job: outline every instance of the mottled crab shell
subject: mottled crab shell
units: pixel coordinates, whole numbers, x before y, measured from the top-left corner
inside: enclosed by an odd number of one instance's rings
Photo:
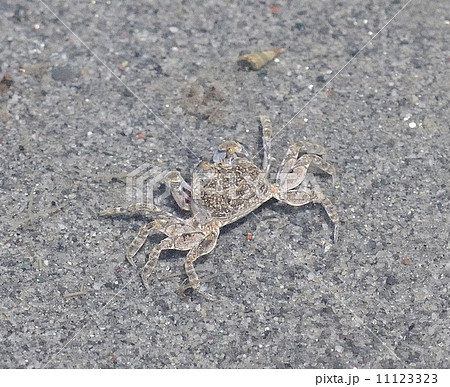
[[[201,163],[197,173],[194,176],[192,187],[193,200],[192,202],[194,214],[202,220],[205,218],[217,218],[221,221],[222,225],[229,224],[253,211],[263,203],[272,197],[271,186],[264,173],[252,162],[246,159],[238,159],[231,164],[222,162],[216,163]]]

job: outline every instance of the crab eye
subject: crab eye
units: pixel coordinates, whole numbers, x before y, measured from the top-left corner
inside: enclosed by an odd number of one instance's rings
[[[227,153],[227,156],[229,156],[239,152],[242,150],[242,146],[240,143],[236,142],[230,142],[226,149]]]
[[[209,162],[202,162],[201,164],[201,168],[204,170],[206,170],[210,169],[211,165]]]

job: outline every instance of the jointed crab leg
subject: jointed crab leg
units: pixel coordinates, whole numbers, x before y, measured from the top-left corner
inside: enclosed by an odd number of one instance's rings
[[[143,214],[157,219],[143,226],[127,249],[125,255],[127,260],[132,266],[136,266],[133,260],[134,257],[141,248],[152,231],[159,231],[168,235],[184,227],[189,232],[193,228],[185,224],[183,220],[169,213],[163,211],[156,206],[151,204],[140,203],[131,205],[127,208],[117,207],[104,211],[99,214],[102,216],[109,216],[130,214],[131,215],[142,213]]]
[[[181,224],[170,224],[165,226],[159,225],[158,230],[168,235],[168,238],[163,239],[159,244],[155,246],[148,256],[148,259],[142,271],[141,276],[144,286],[149,289],[148,281],[156,265],[160,255],[163,250],[173,249],[178,250],[192,250],[188,255],[188,260],[192,251],[199,248],[203,251],[202,247],[201,247],[205,240],[207,240],[209,235],[199,230],[197,231],[192,231],[191,225]],[[203,255],[211,251],[215,244],[209,250],[199,255]],[[215,239],[217,241],[218,234],[218,230]]]
[[[338,232],[339,216],[337,212],[336,208],[329,198],[323,194],[319,192],[314,191],[310,192],[291,190],[284,194],[284,198],[277,198],[282,202],[288,204],[292,206],[301,206],[305,205],[309,203],[318,203],[322,205],[331,221],[333,222],[334,226],[334,241],[336,242],[338,238]]]
[[[327,173],[331,175],[333,179],[333,185],[336,172],[334,166],[321,158],[322,157],[312,154],[305,154],[300,157],[292,167],[292,173],[288,170],[285,172],[278,172],[278,181],[282,189],[286,191],[290,190],[298,186],[304,179],[311,165],[312,165]]]
[[[149,254],[147,262],[142,270],[141,275],[142,281],[146,289],[150,289],[149,283],[149,279],[156,265],[160,255],[163,250],[174,249],[174,242],[172,238],[168,237],[169,238],[164,239],[155,246]]]
[[[310,143],[306,141],[299,141],[289,147],[285,157],[281,164],[277,178],[282,173],[289,173],[299,159],[298,156],[302,153],[311,154],[321,156],[325,154],[326,150],[322,146],[315,144]]]
[[[131,265],[135,267],[136,265],[133,260],[133,258],[137,253],[143,245],[151,232],[155,227],[155,222],[150,222],[142,227],[132,242],[128,247],[126,251],[125,256],[127,260]]]
[[[138,203],[130,205],[126,208],[121,207],[117,207],[107,210],[100,212],[100,216],[130,215],[142,214],[150,217],[155,219],[176,220],[180,221],[180,219],[171,214],[164,211],[159,208],[155,205],[146,203]]]
[[[180,288],[179,293],[183,294],[187,289],[192,288],[195,290],[199,290],[199,280],[194,267],[194,262],[200,257],[207,254],[213,250],[216,245],[219,234],[219,228],[216,228],[210,231],[201,242],[190,250],[187,256],[185,263],[185,270],[188,277],[188,283]]]
[[[260,116],[260,119],[262,127],[262,131],[263,151],[264,151],[262,167],[262,171],[267,175],[269,171],[271,163],[271,158],[270,147],[273,133],[272,131],[272,127],[270,119],[266,116]]]

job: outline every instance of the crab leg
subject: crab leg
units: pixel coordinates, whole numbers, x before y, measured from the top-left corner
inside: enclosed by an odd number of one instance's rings
[[[271,158],[270,147],[273,133],[272,132],[272,127],[270,119],[266,116],[260,116],[260,119],[262,127],[262,131],[263,151],[264,151],[262,167],[262,171],[267,175],[269,171],[271,163]]]
[[[164,212],[154,205],[148,204],[133,204],[126,208],[118,207],[107,210],[100,213],[101,216],[109,216],[129,214],[136,214],[143,213],[158,219],[147,224],[142,227],[132,242],[128,247],[125,254],[126,259],[134,268],[136,265],[133,260],[134,257],[141,248],[152,231],[159,231],[168,235],[174,232],[184,225],[184,221],[169,213]],[[192,227],[186,226],[187,231],[191,231]]]
[[[153,215],[161,213],[165,213],[155,205],[142,203],[143,204],[133,204],[125,208],[121,207],[117,207],[113,208],[100,212],[100,216],[108,216],[123,215],[128,214],[133,215],[141,212],[147,215]]]
[[[325,154],[325,148],[319,145],[310,143],[305,141],[300,141],[290,146],[283,161],[282,161],[277,177],[278,181],[280,174],[289,173],[292,169],[296,163],[298,159],[298,155],[301,153],[312,154],[320,156]]]
[[[319,192],[314,191],[310,192],[292,190],[285,193],[284,199],[278,198],[281,202],[288,204],[292,206],[301,206],[305,205],[309,203],[318,203],[322,205],[331,221],[333,222],[334,226],[334,241],[336,242],[338,238],[338,232],[339,216],[337,212],[336,208],[329,198]]]
[[[279,172],[277,177],[280,185],[283,191],[288,191],[298,186],[304,179],[307,172],[311,165],[312,165],[327,173],[331,175],[333,179],[333,186],[334,182],[336,171],[334,166],[328,162],[324,160],[319,156],[314,154],[304,154],[299,158],[291,168],[292,174],[287,168],[283,172]]]
[[[148,216],[152,218],[161,220],[172,221],[183,222],[183,220],[173,215],[162,210],[156,206],[152,204],[139,203],[137,204],[133,204],[125,208],[121,207],[117,207],[107,210],[100,212],[100,216],[130,215],[141,214]]]
[[[133,258],[144,244],[147,238],[153,229],[155,229],[155,222],[150,222],[142,227],[132,242],[128,247],[126,251],[125,256],[127,260],[132,266],[137,267],[133,260]]]
[[[209,233],[194,247],[190,250],[187,256],[185,263],[185,270],[188,277],[188,283],[182,286],[179,290],[181,295],[188,289],[193,288],[194,290],[198,290],[200,286],[198,276],[195,271],[194,262],[200,257],[207,254],[212,251],[216,244],[219,234],[219,228],[215,228]]]
[[[147,262],[142,270],[141,275],[142,281],[146,289],[150,289],[148,280],[152,273],[156,265],[160,255],[163,250],[172,249],[174,248],[174,243],[173,238],[167,237],[169,238],[164,239],[159,243],[155,246],[149,254]]]
[[[205,238],[204,232],[200,231],[193,231],[192,227],[188,225],[178,224],[171,224],[165,225],[161,224],[157,224],[153,227],[157,229],[168,236],[168,238],[164,239],[157,245],[153,249],[148,256],[147,262],[144,267],[141,273],[141,277],[144,285],[148,290],[149,287],[148,280],[152,273],[156,265],[160,255],[163,250],[172,249],[185,251],[186,250],[191,250],[200,244]]]

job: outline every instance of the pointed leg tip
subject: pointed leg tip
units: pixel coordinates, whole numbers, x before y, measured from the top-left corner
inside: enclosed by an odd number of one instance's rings
[[[200,294],[208,300],[211,301],[217,301],[217,297],[216,297],[209,293],[205,292],[201,292],[203,291],[199,292],[199,294]]]
[[[150,289],[150,287],[149,283],[148,278],[144,273],[141,273],[141,277],[142,283],[146,290],[149,291]]]
[[[334,230],[334,234],[333,239],[334,243],[337,243],[338,241],[338,224],[336,224]]]
[[[178,293],[179,297],[183,298],[187,297],[186,290],[190,288],[186,286],[182,286],[178,289]]]
[[[202,286],[198,288],[198,293],[207,299],[207,300],[212,301],[216,301],[217,299],[217,297],[211,294],[206,291],[206,286]]]

